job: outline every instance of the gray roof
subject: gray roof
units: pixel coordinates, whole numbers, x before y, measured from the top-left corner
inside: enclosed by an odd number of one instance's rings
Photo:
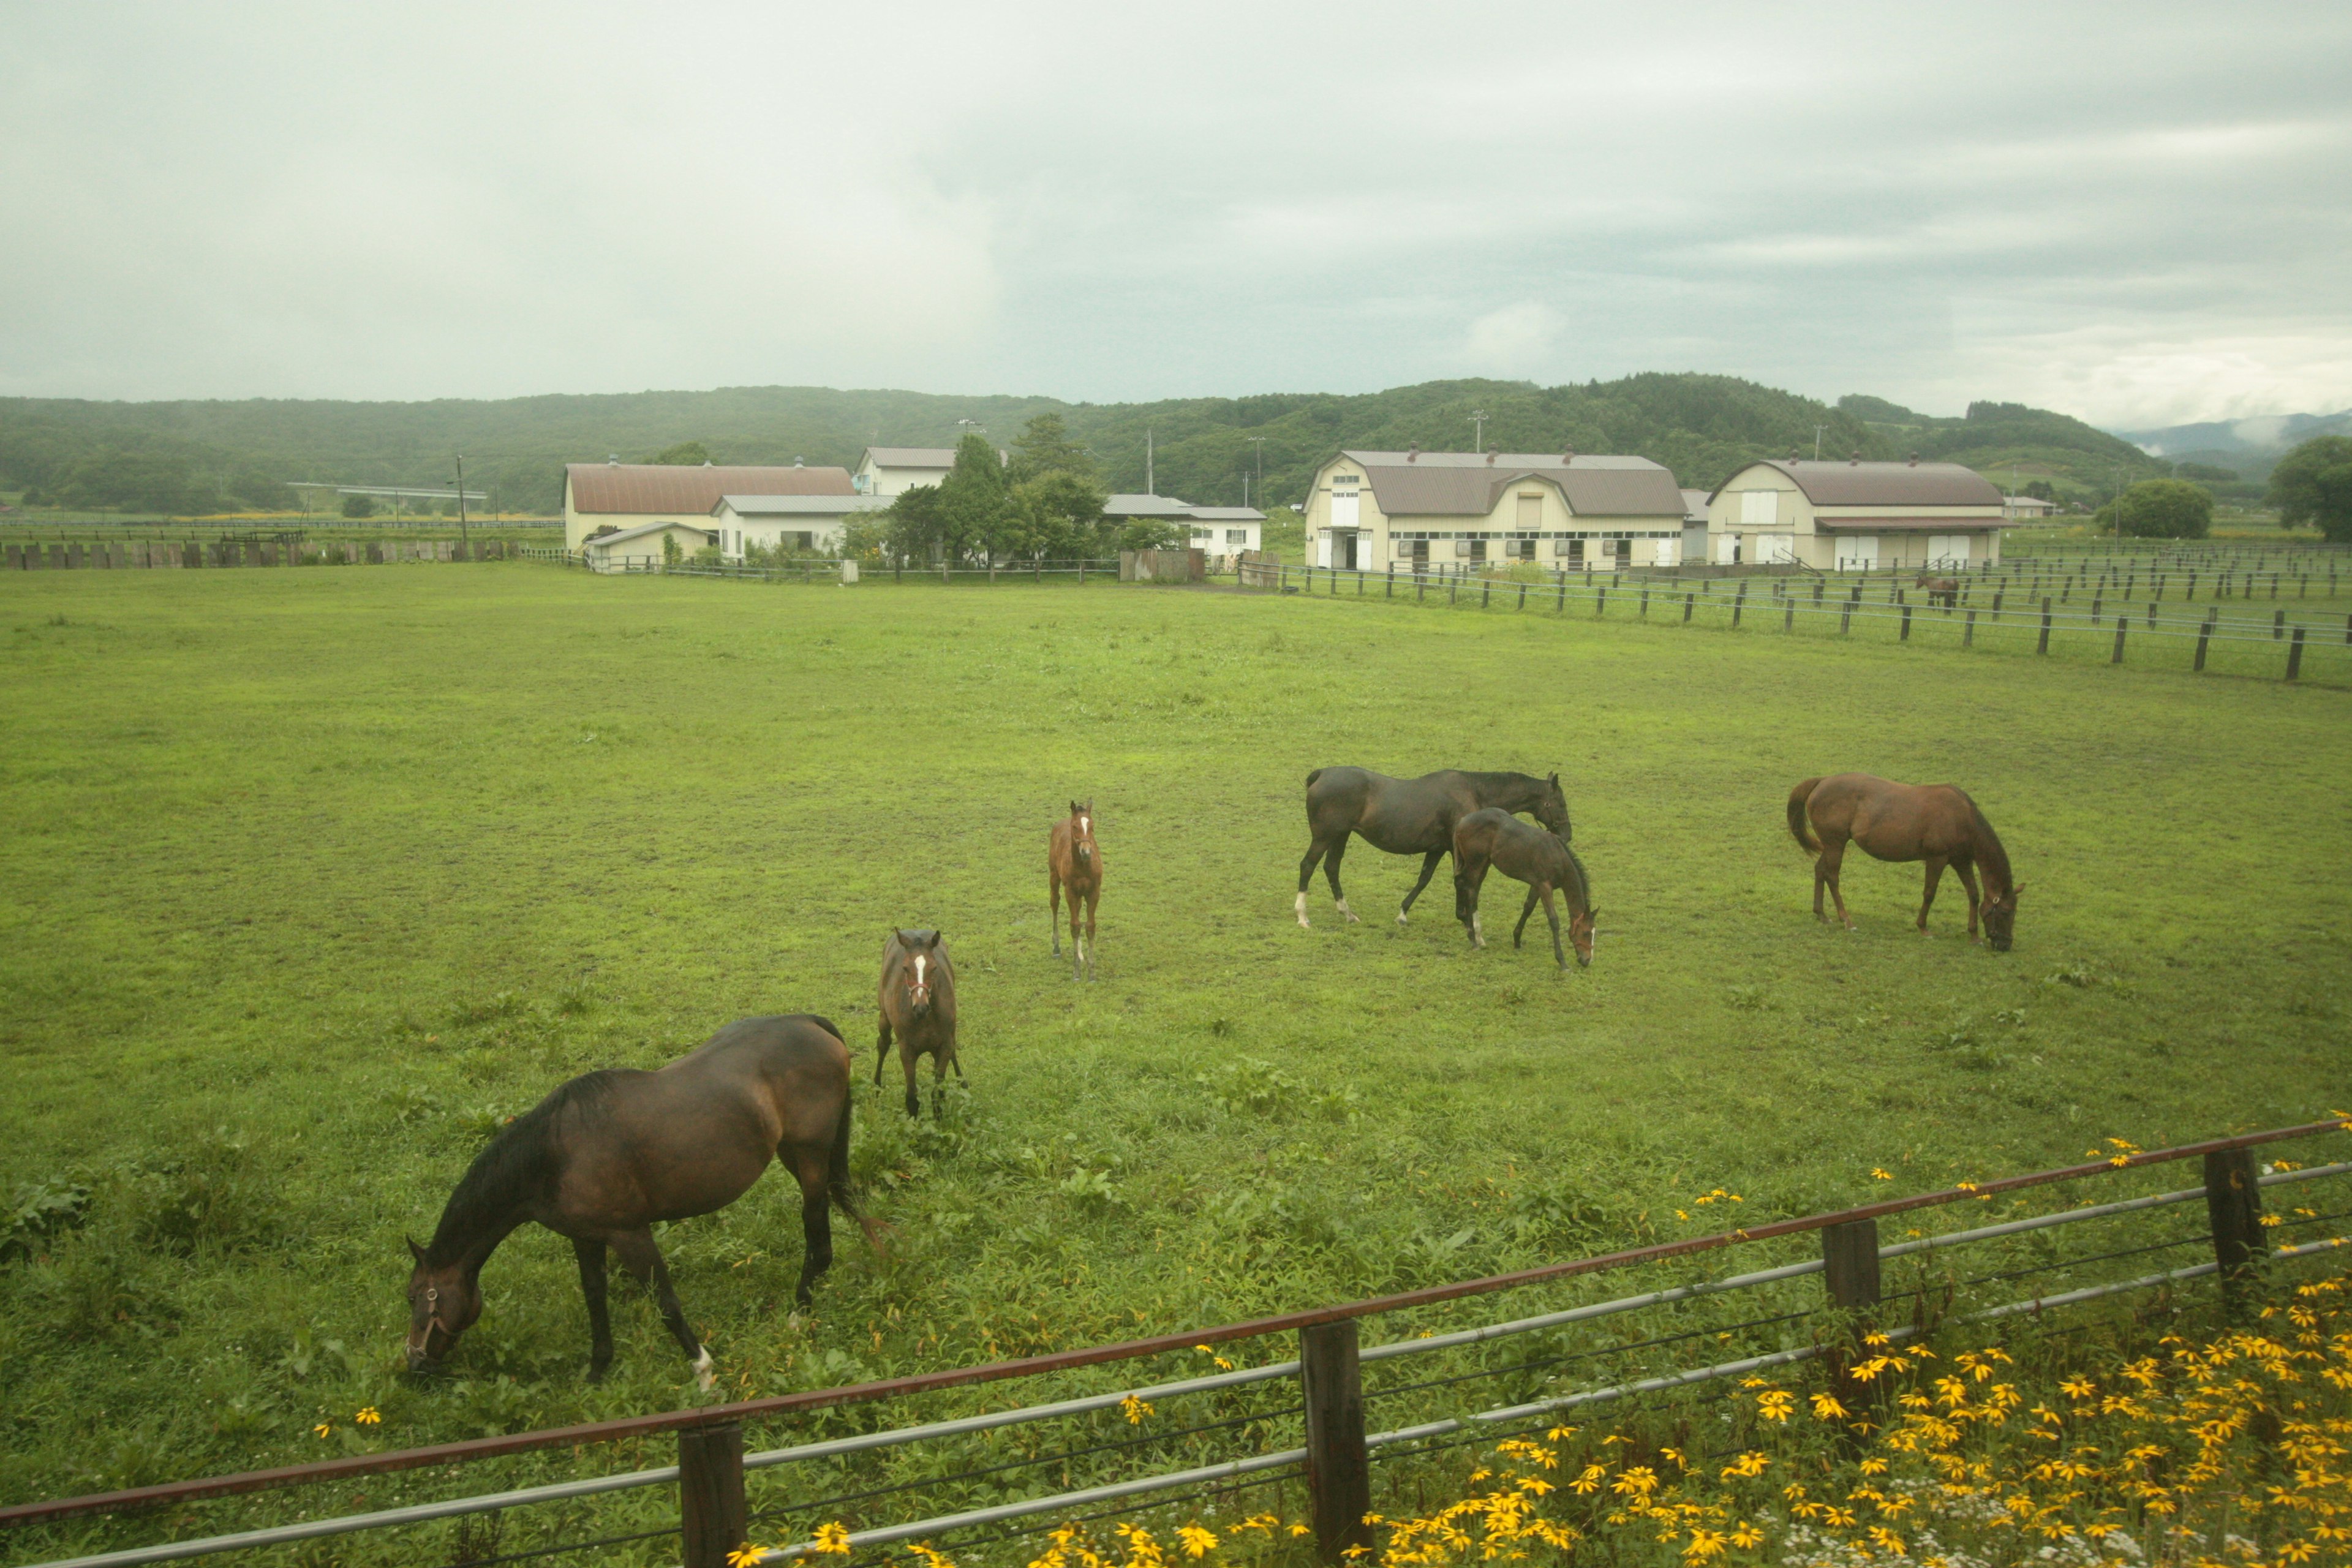
[[[1173,519],[1192,517],[1195,510],[1183,500],[1150,494],[1116,493],[1108,496],[1104,508],[1104,515],[1114,517],[1162,517]]]
[[[1239,506],[1228,507],[1202,506],[1190,509],[1190,514],[1195,521],[1205,521],[1234,522],[1265,521],[1265,514],[1257,509]]]
[[[1792,479],[1815,506],[2000,506],[2003,499],[1998,488],[1978,472],[1957,463],[1860,462],[1828,459],[1763,459],[1759,465],[1776,469]]]
[[[887,508],[895,498],[861,494],[840,495],[725,495],[712,508],[713,516],[722,505],[740,517],[791,515],[842,516],[851,512]]]
[[[658,533],[676,528],[708,537],[710,531],[699,529],[680,521],[665,520],[647,523],[605,534],[591,537],[583,541],[583,548],[588,546],[605,547],[633,542],[642,537]]]
[[[876,467],[948,469],[953,467],[957,448],[894,447],[875,446],[866,448],[866,456]],[[1009,452],[1003,448],[997,448],[1001,462],[1009,462]]]
[[[1686,516],[1685,503],[1671,471],[1646,458],[1617,455],[1515,454],[1486,454],[1346,450],[1340,455],[1362,466],[1381,512],[1391,518],[1418,516],[1485,516],[1492,511],[1507,486],[1534,479],[1559,489],[1572,513],[1586,516]]]
[[[1704,521],[1710,499],[1710,493],[1703,489],[1697,489],[1685,488],[1680,492],[1684,500],[1686,519]]]

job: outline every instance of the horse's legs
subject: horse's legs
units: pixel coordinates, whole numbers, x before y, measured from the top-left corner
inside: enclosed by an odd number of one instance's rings
[[[589,1381],[601,1382],[612,1363],[614,1352],[607,1298],[607,1247],[604,1240],[576,1237],[572,1238],[580,1271],[581,1284],[592,1330],[592,1356]]]
[[[1843,900],[1840,875],[1846,839],[1831,837],[1825,834],[1823,837],[1823,849],[1816,863],[1816,908],[1818,913],[1820,887],[1825,883],[1832,896],[1839,922],[1850,931],[1854,927]]]
[[[1086,910],[1086,938],[1085,959],[1087,977],[1090,982],[1095,976],[1096,962],[1096,913],[1098,900],[1099,886],[1098,882],[1088,890]]]
[[[933,1052],[934,1070],[934,1089],[933,1105],[935,1121],[943,1116],[944,1096],[944,1081],[947,1072],[949,1054],[942,1048]]]
[[[919,1100],[917,1089],[918,1064],[919,1054],[911,1041],[901,1038],[900,1055],[905,1082],[905,1110],[911,1119],[919,1116]]]
[[[1514,949],[1519,949],[1523,944],[1522,940],[1524,930],[1538,902],[1539,889],[1531,884],[1528,890],[1523,909],[1514,931]]]
[[[892,1027],[886,1014],[881,1020],[879,1027],[879,1043],[877,1063],[874,1074],[874,1085],[878,1088],[882,1082],[883,1068],[892,1043]]]
[[[1557,965],[1560,973],[1565,973],[1568,965],[1560,939],[1560,924],[1554,899],[1554,890],[1549,883],[1538,884],[1538,888],[1550,928]]]
[[[1449,853],[1444,847],[1427,852],[1418,880],[1403,900],[1397,917],[1398,923],[1406,924],[1410,909],[1432,879],[1439,863]]]
[[[813,1283],[829,1268],[834,1259],[828,1203],[831,1193],[828,1151],[794,1147],[778,1150],[781,1158],[793,1172],[801,1190],[804,1244],[803,1264],[795,1289],[795,1302],[803,1308],[811,1304]]]
[[[1303,928],[1310,926],[1307,912],[1307,894],[1315,868],[1330,847],[1318,832],[1314,837],[1307,853],[1303,858],[1300,866],[1295,910],[1298,922]],[[1340,843],[1346,842],[1344,833]]]
[[[1084,898],[1084,892],[1078,884],[1073,882],[1069,889],[1068,919],[1074,981],[1083,978],[1084,952],[1081,937]]]
[[[716,1383],[708,1349],[699,1343],[688,1324],[664,1261],[648,1228],[619,1234],[611,1243],[622,1264],[641,1284],[651,1283],[665,1324],[692,1363],[700,1387],[707,1390]]]
[[[1979,920],[1981,900],[1980,889],[1973,870],[1972,861],[1961,860],[1953,862],[1953,868],[1962,881],[1969,899],[1969,940],[1973,943],[1979,940]]]
[[[1927,931],[1928,913],[1935,899],[1940,879],[1948,862],[1945,857],[1930,856],[1926,860],[1924,894],[1916,926],[1923,934]]]
[[[1049,927],[1052,935],[1053,953],[1057,956],[1061,953],[1060,922],[1061,917],[1062,882],[1057,870],[1049,869],[1049,895],[1051,906]],[[1074,902],[1076,895],[1074,889],[1071,895]]]
[[[1456,878],[1463,921],[1472,946],[1484,949],[1483,931],[1479,908],[1483,883],[1491,863],[1482,858],[1475,857],[1468,866],[1457,868]]]
[[[1348,922],[1361,923],[1354,914],[1341,888],[1340,876],[1341,862],[1350,839],[1344,834],[1329,850],[1323,868],[1339,911]]]

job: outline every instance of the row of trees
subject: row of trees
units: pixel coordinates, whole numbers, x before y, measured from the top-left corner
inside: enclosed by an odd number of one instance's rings
[[[2289,452],[2272,471],[2265,499],[2277,511],[2282,528],[2314,527],[2331,542],[2352,543],[2352,437],[2328,436],[2310,439]],[[2158,538],[2205,538],[2210,532],[2215,498],[2207,485],[2190,481],[2204,476],[2189,472],[2199,465],[2180,465],[2190,477],[2144,480],[2131,486],[2096,514],[2100,529],[2126,536]]]
[[[959,444],[952,470],[939,486],[918,486],[901,493],[886,511],[851,522],[844,538],[845,553],[913,563],[1100,558],[1118,549],[1160,548],[1183,542],[1183,527],[1155,520],[1121,521],[1104,517],[1108,498],[1091,455],[1070,437],[1061,416],[1047,412],[1031,418],[1004,458],[981,435],[966,434]]]

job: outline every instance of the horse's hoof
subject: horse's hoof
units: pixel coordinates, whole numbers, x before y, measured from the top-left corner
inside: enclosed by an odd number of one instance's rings
[[[696,1376],[697,1386],[702,1392],[708,1393],[715,1387],[716,1380],[713,1360],[706,1345],[692,1364]]]
[[[1401,910],[1396,918],[1396,922],[1401,926],[1405,926],[1409,924],[1408,917],[1406,911]]]

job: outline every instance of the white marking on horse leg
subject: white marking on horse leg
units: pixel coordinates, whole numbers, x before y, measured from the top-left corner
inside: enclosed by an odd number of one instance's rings
[[[1479,913],[1474,911],[1471,922],[1473,945],[1480,948],[1484,947],[1482,921]]]
[[[709,1392],[715,1385],[716,1380],[712,1357],[707,1344],[692,1364],[696,1375],[698,1386],[702,1392]]]
[[[1397,923],[1402,926],[1409,925],[1408,911],[1402,906],[1396,918]]]
[[[1307,911],[1307,895],[1302,890],[1297,896],[1295,903],[1295,910],[1297,922],[1302,928],[1311,928]]]
[[[1345,898],[1341,897],[1337,901],[1338,911],[1349,922],[1360,923],[1359,917],[1355,915]]]

